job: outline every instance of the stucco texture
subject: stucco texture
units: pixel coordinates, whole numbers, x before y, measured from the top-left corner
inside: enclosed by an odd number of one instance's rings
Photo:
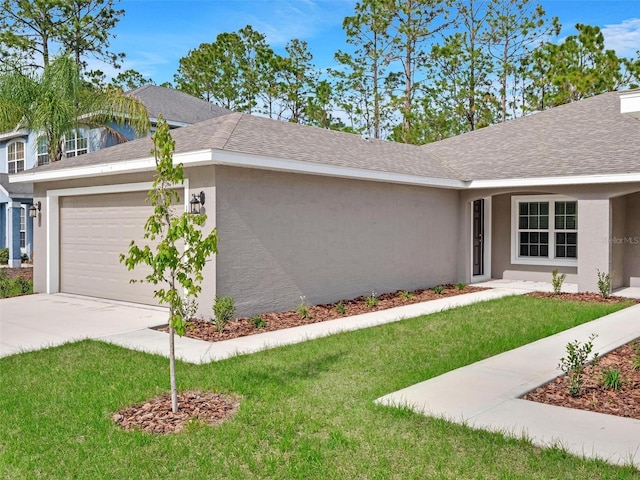
[[[220,240],[217,260],[217,294],[234,296],[239,314],[251,314],[295,308],[304,296],[308,304],[316,304],[401,289],[412,289],[457,281],[458,257],[458,192],[450,190],[422,188],[324,177],[223,167],[216,169],[216,221]]]

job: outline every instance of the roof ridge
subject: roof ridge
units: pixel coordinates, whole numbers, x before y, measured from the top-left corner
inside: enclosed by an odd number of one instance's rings
[[[223,128],[217,129],[212,136],[212,140],[216,140],[220,139],[223,144],[219,147],[213,147],[219,149],[224,150],[230,139],[237,127],[240,120],[244,114],[237,112],[231,112],[231,113],[221,116]]]

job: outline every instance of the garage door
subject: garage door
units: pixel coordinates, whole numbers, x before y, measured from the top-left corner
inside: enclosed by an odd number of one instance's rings
[[[142,279],[149,270],[146,266],[139,266],[131,272],[119,260],[120,254],[127,254],[131,239],[141,246],[147,243],[143,238],[145,222],[152,212],[152,207],[145,200],[147,192],[125,193],[64,197],[60,198],[60,288],[61,292],[147,304],[158,304],[152,293],[156,286],[146,283],[130,283],[131,278]]]

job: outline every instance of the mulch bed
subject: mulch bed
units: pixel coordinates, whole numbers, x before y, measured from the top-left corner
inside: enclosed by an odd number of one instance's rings
[[[141,404],[135,405],[116,412],[112,416],[113,421],[126,430],[140,430],[150,433],[161,434],[176,433],[181,432],[190,422],[199,421],[211,425],[216,425],[233,416],[239,407],[239,400],[227,395],[215,393],[203,393],[196,391],[186,391],[178,395],[178,412],[172,413],[170,394],[166,394]]]
[[[633,302],[640,303],[640,299],[632,299],[624,297],[615,296],[611,296],[607,298],[602,297],[599,293],[592,292],[570,293],[564,293],[556,294],[548,292],[531,292],[526,295],[541,298],[551,298],[572,301],[576,301],[598,303],[605,303],[610,304],[629,301]]]
[[[8,278],[16,278],[21,277],[27,280],[33,280],[33,267],[9,268],[5,267],[7,274]]]
[[[577,397],[571,396],[568,391],[568,377],[564,375],[526,394],[523,398],[527,400],[558,406],[584,410],[630,418],[640,419],[640,371],[633,368],[633,360],[636,355],[635,343],[640,342],[639,339],[621,347],[601,357],[594,366],[588,366],[585,370],[583,391],[581,395]],[[622,388],[618,391],[605,388],[602,380],[605,368],[618,368],[622,379]]]
[[[261,333],[315,323],[412,304],[484,290],[484,288],[469,286],[460,289],[453,285],[445,285],[443,291],[439,294],[429,289],[424,289],[411,292],[409,296],[403,295],[401,290],[395,293],[388,293],[377,296],[378,302],[375,306],[366,305],[367,297],[363,296],[350,300],[341,300],[344,307],[344,313],[339,313],[335,304],[330,304],[311,306],[306,306],[308,313],[307,317],[302,318],[299,312],[295,310],[275,313],[267,313],[260,315],[264,326],[258,328],[250,318],[242,317],[229,322],[223,331],[219,332],[211,322],[199,319],[195,319],[190,322],[186,335],[188,337],[213,342],[226,340]],[[162,327],[157,330],[168,332],[168,327]]]

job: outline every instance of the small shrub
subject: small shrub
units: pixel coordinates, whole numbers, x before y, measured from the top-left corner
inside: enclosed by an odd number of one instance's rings
[[[569,381],[568,390],[571,395],[575,397],[581,395],[582,387],[584,382],[582,378],[585,368],[588,363],[596,363],[599,354],[595,352],[590,360],[589,357],[593,349],[593,341],[598,335],[592,334],[584,345],[577,341],[569,342],[566,346],[567,356],[560,359],[558,367],[560,370],[567,374]]]
[[[335,306],[337,313],[342,315],[346,313],[346,309],[342,301],[339,301]]]
[[[218,331],[222,332],[235,313],[234,299],[229,296],[216,296],[212,309],[213,309],[214,317],[212,321]]]
[[[414,298],[414,294],[410,292],[406,291],[401,291],[400,293],[400,297],[406,300],[409,300]]]
[[[633,369],[636,370],[640,370],[640,342],[638,342],[634,344],[635,354],[633,358]]]
[[[597,272],[598,281],[597,283],[600,294],[605,299],[610,297],[612,288],[612,279],[614,275],[614,272],[608,273],[602,272],[598,269]]]
[[[299,306],[298,306],[296,310],[302,319],[305,319],[309,317],[309,311],[306,305],[305,306],[305,301],[306,297],[303,295],[304,296],[300,296],[301,302]]]
[[[458,282],[455,286],[457,290],[464,290],[466,286],[467,285],[463,282]]]
[[[30,280],[26,279],[22,277],[15,278],[15,282],[20,291],[21,294],[28,294],[33,293],[33,282]]]
[[[378,305],[379,301],[375,292],[373,290],[371,296],[367,297],[366,296],[365,303],[369,308],[372,308]]]
[[[9,248],[4,248],[0,249],[0,264],[4,264],[2,265],[8,264],[9,258]]]
[[[563,283],[566,277],[566,274],[558,274],[558,272],[557,268],[554,268],[552,272],[552,283],[553,291],[554,295],[559,295],[561,292]]]
[[[260,329],[266,327],[266,323],[262,318],[260,315],[256,315],[252,317],[248,320],[257,328]]]
[[[439,295],[442,294],[445,288],[443,285],[438,285],[434,287],[433,286],[432,291],[435,293]]]
[[[603,377],[602,380],[605,388],[614,390],[615,391],[620,391],[622,384],[621,377],[619,369],[614,367],[608,367],[603,369],[602,373]]]

